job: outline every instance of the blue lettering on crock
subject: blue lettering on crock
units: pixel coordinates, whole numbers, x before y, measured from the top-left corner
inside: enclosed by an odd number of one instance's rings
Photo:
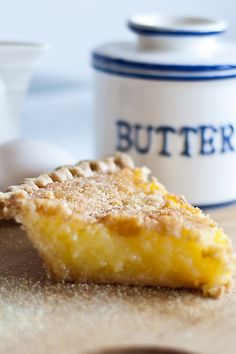
[[[142,125],[136,124],[134,127],[134,145],[137,151],[141,154],[147,154],[151,147],[152,138],[152,134],[153,127],[151,126],[147,126],[145,129]],[[146,130],[146,142],[145,146],[141,147],[140,145],[142,144],[140,142],[141,138],[141,134],[140,134],[142,130]]]
[[[159,153],[159,155],[167,156],[171,156],[171,154],[168,149],[168,142],[169,134],[167,133],[176,133],[176,129],[172,127],[168,126],[162,126],[157,128],[156,129],[156,133],[161,133],[162,135],[162,147]]]
[[[217,153],[231,153],[235,151],[234,141],[235,135],[235,128],[231,123],[218,126],[210,125],[188,126],[183,126],[179,128],[171,126],[153,126],[149,125],[145,126],[140,124],[131,124],[124,120],[118,120],[116,123],[116,150],[123,152],[136,151],[141,154],[146,154],[153,150],[153,145],[157,139],[161,148],[155,153],[165,157],[170,157],[173,153],[182,155],[184,157],[189,157],[193,156],[193,143],[199,147],[199,154],[203,156],[210,156]],[[179,146],[181,146],[180,151],[171,151],[171,146],[176,146],[170,143],[172,138],[181,139]]]
[[[129,151],[132,147],[131,132],[132,127],[131,126],[128,122],[122,121],[117,121],[117,143],[116,150],[120,151],[121,152],[125,152]]]
[[[191,134],[189,133],[194,133],[195,135],[198,131],[198,129],[196,128],[184,126],[179,130],[179,134],[182,135],[183,135],[183,149],[181,153],[181,155],[189,157],[191,157],[192,152],[191,151],[191,142],[190,137],[191,139]]]
[[[200,147],[200,154],[203,155],[211,155],[215,153],[215,148],[214,144],[215,140],[215,133],[219,130],[214,127],[215,126],[209,125],[201,125],[200,127],[199,125],[200,137],[201,144]]]
[[[222,145],[221,152],[224,153],[230,151],[234,151],[234,148],[232,140],[234,133],[234,126],[231,124],[226,125],[228,126],[222,126],[220,127],[222,136]]]

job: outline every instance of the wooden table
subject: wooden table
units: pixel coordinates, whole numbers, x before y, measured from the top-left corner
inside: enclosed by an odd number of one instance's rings
[[[228,294],[217,300],[203,298],[198,292],[162,290],[154,288],[61,284],[52,283],[46,279],[44,268],[36,252],[31,246],[22,230],[16,225],[10,222],[1,222],[0,227],[0,353],[19,354],[24,353],[37,354],[45,353],[72,354],[88,353],[108,347],[128,345],[160,345],[177,348],[187,349],[192,352],[207,354],[236,354],[236,290],[234,289]],[[236,248],[236,206],[224,209],[220,209],[211,213],[214,218],[221,223],[225,230],[231,236]]]

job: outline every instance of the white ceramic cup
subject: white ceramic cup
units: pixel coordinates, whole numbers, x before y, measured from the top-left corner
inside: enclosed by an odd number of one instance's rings
[[[2,42],[0,44],[0,128],[0,144],[19,137],[19,130],[20,122],[19,120],[23,105],[25,94],[34,71],[38,65],[42,55],[49,47],[47,44],[24,42]]]
[[[149,166],[155,176],[168,187],[169,191],[184,195],[193,204],[203,207],[207,207],[230,204],[236,200],[236,87],[236,46],[232,43],[221,40],[221,36],[227,27],[223,21],[201,18],[171,17],[148,15],[133,16],[128,26],[138,34],[138,41],[131,43],[117,43],[101,46],[93,52],[93,63],[95,70],[96,110],[96,136],[97,140],[96,151],[98,155],[107,155],[117,150],[128,153],[134,158],[137,164]]]

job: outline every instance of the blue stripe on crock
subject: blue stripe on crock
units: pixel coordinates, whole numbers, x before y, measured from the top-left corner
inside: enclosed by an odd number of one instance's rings
[[[198,208],[206,210],[207,209],[220,208],[230,206],[236,204],[236,200],[232,200],[230,201],[219,203],[212,204],[200,205],[196,205]]]
[[[155,80],[176,81],[201,81],[214,80],[231,79],[236,78],[236,73],[222,76],[224,75],[198,76],[184,76],[164,75],[166,74],[160,75],[154,75],[138,73],[126,72],[120,71],[116,69],[106,68],[100,66],[95,63],[93,63],[93,67],[97,70],[108,74],[122,77],[133,78],[147,80]]]
[[[174,30],[168,30],[152,28],[145,27],[141,25],[136,25],[132,23],[128,22],[128,27],[134,32],[141,35],[150,36],[205,36],[218,35],[222,34],[226,31],[225,30],[211,31],[194,31]]]
[[[99,54],[93,51],[92,56],[93,61],[104,64],[113,64],[128,68],[139,69],[165,71],[169,71],[192,72],[200,72],[225,70],[229,70],[236,69],[236,65],[230,64],[220,65],[189,65],[167,64],[162,64],[144,63],[132,61],[127,60],[118,58],[112,58],[105,55]]]

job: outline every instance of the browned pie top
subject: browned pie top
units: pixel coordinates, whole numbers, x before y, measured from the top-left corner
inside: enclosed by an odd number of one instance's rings
[[[7,193],[0,193],[0,212],[3,217],[20,219],[16,217],[21,214],[22,206],[32,204],[47,213],[50,208],[61,207],[67,209],[67,215],[72,215],[89,222],[95,222],[100,221],[109,222],[113,219],[121,218],[130,222],[132,219],[137,224],[145,222],[147,226],[158,227],[158,229],[169,229],[178,235],[183,225],[188,228],[194,228],[212,231],[216,229],[216,224],[198,209],[193,207],[182,197],[167,193],[164,187],[154,178],[148,178],[149,172],[146,168],[135,168],[131,159],[126,155],[119,155],[99,161],[82,162],[75,166],[63,167],[46,175],[31,179],[26,179],[22,185],[11,187]]]
[[[76,177],[72,180],[48,184],[45,188],[33,191],[29,196],[30,199],[50,199],[60,201],[65,201],[70,209],[83,216],[83,218],[92,220],[103,217],[109,213],[126,213],[130,215],[137,215],[141,213],[148,215],[154,214],[156,211],[164,206],[165,200],[161,191],[156,189],[151,191],[151,184],[143,179],[147,175],[143,175],[139,169],[133,170],[125,168],[112,174],[106,174],[94,173],[94,175],[89,177]]]

